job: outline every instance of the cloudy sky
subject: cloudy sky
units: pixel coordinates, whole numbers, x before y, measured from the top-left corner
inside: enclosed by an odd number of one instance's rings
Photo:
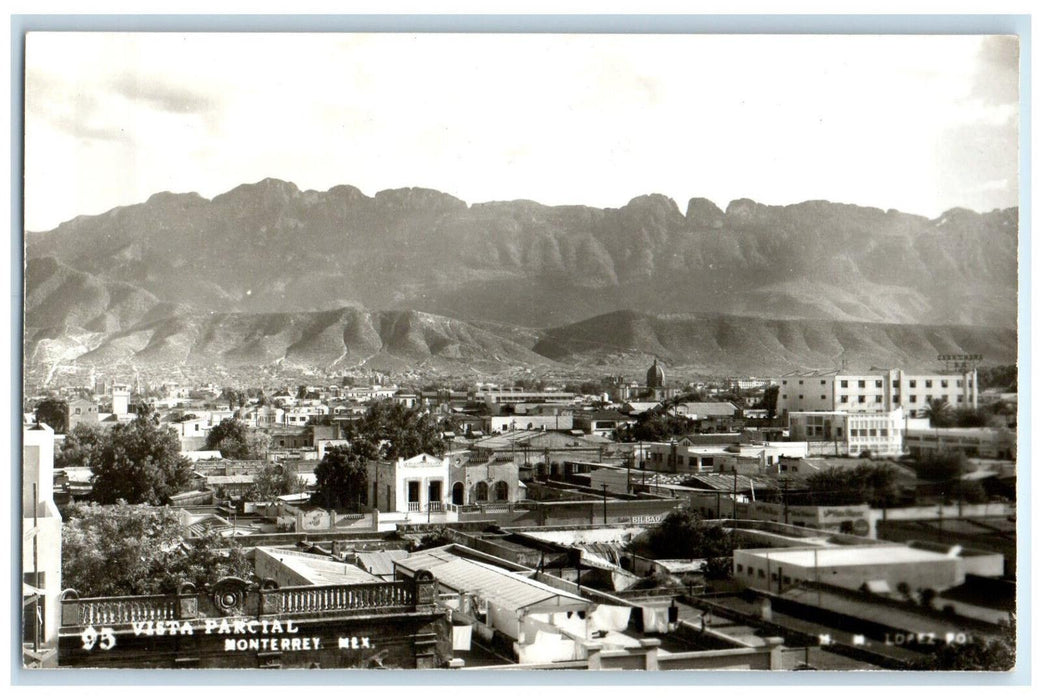
[[[776,205],[822,198],[934,216],[955,205],[984,211],[1017,203],[1017,39],[993,37],[510,35],[410,35],[90,34],[30,34],[26,54],[25,223],[29,230],[47,229],[73,217],[145,200],[156,191],[196,192],[209,198],[243,183],[274,176],[313,190],[351,183],[369,195],[386,188],[421,186],[448,192],[468,202],[510,199],[617,207],[638,195],[657,191],[675,199],[683,211],[690,196],[708,197],[722,207],[741,196]]]

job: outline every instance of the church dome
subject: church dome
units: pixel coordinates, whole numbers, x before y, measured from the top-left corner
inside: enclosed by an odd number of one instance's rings
[[[646,386],[649,388],[656,388],[663,387],[665,383],[665,377],[663,369],[658,364],[656,359],[651,367],[648,369],[646,377]]]

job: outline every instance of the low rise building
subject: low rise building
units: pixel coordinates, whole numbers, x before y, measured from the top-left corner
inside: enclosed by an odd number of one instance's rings
[[[790,439],[798,441],[804,441],[817,448],[810,450],[815,454],[859,455],[866,451],[875,456],[897,456],[903,453],[905,428],[905,413],[900,407],[888,412],[866,413],[851,413],[844,411],[793,411],[788,414]]]
[[[519,479],[517,463],[509,462],[470,463],[459,455],[436,457],[426,454],[420,454],[408,459],[400,458],[394,462],[370,462],[368,466],[371,501],[382,512],[442,512],[452,506],[463,506],[487,502],[515,502],[523,497],[524,488]]]
[[[1016,454],[1016,433],[1005,428],[972,427],[974,428],[945,428],[909,429],[905,434],[905,446],[908,453],[915,457],[945,452],[959,452],[969,457],[978,457],[994,459],[1014,459]]]

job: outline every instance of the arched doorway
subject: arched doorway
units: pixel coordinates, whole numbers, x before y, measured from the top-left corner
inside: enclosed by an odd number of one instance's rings
[[[487,482],[479,482],[474,488],[475,501],[487,501],[489,498],[489,490]]]
[[[508,484],[504,481],[498,481],[494,484],[493,491],[493,500],[498,501],[507,501],[509,498],[509,489]]]
[[[452,487],[451,496],[451,502],[455,505],[463,505],[464,499],[464,486],[462,482],[455,482]]]

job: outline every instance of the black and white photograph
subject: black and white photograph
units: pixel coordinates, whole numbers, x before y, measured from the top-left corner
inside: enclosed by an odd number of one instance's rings
[[[1018,659],[1018,253],[1021,243],[1021,37],[1015,34],[62,31],[28,31],[24,48],[22,237],[21,480],[21,666],[35,677],[64,670],[433,670],[462,684],[477,671],[514,683],[537,671],[773,671],[1014,671]]]

